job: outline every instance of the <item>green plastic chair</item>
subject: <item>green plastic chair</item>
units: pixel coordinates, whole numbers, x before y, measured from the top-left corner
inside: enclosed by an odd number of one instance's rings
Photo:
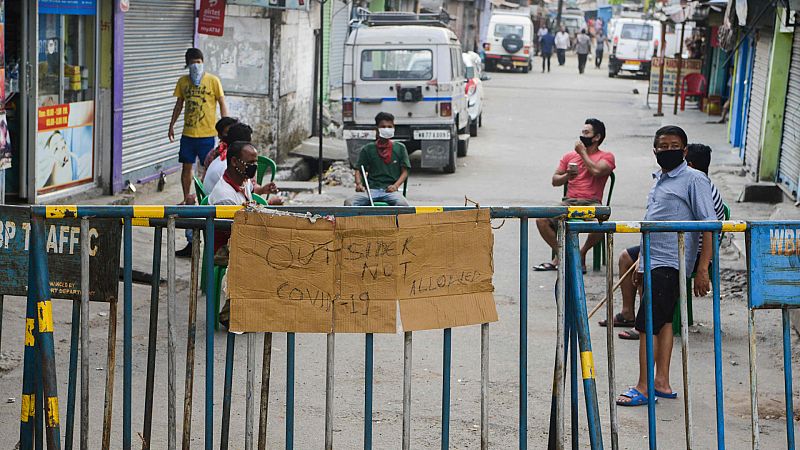
[[[203,183],[197,176],[193,176],[193,180],[196,193],[198,200],[201,200],[207,197],[209,193],[206,192]]]
[[[407,195],[408,177],[407,177],[403,185],[403,196],[407,198]],[[384,202],[373,202],[373,206],[389,206],[388,203]]]
[[[693,283],[691,282],[695,277],[697,273],[692,273],[690,280],[687,284],[687,312],[688,320],[687,322],[689,326],[693,325],[693,312],[692,308],[693,288]],[[676,337],[681,335],[681,317],[680,306],[678,302],[675,308],[673,316],[673,333]],[[723,208],[724,220],[730,220],[731,216],[731,211],[728,205],[723,203]]]
[[[275,162],[271,159],[263,155],[259,155],[257,162],[257,172],[256,179],[259,185],[263,184],[263,179],[266,173],[268,167],[271,171],[271,175],[270,182],[274,181],[276,174],[277,170],[277,166]]]
[[[605,235],[604,233],[602,240],[592,247],[593,265],[593,271],[599,271],[602,265],[607,264],[607,256],[605,250]],[[607,196],[605,206],[610,206],[616,178],[613,171],[609,176],[609,187]],[[565,183],[563,190],[563,197],[566,197],[568,188],[568,183]],[[553,252],[553,257],[555,257],[555,252]]]

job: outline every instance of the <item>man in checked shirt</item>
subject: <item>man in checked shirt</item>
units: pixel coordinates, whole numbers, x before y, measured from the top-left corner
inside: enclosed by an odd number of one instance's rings
[[[661,170],[653,173],[654,182],[648,197],[645,221],[689,221],[716,220],[710,179],[702,172],[688,167],[685,159],[688,149],[688,140],[685,131],[676,126],[664,126],[656,132],[653,151]],[[679,294],[678,247],[676,233],[651,233],[650,243],[652,316],[653,322],[655,371],[654,384],[656,397],[677,398],[677,392],[673,391],[669,381],[669,370],[673,344],[672,317]],[[640,332],[639,347],[639,375],[637,384],[616,398],[619,406],[638,406],[647,404],[647,378],[645,312],[644,304],[640,305],[635,321],[635,329]],[[686,233],[686,268],[692,268],[697,264],[694,292],[695,296],[705,296],[711,291],[708,270],[712,254],[712,245],[704,245],[698,258],[698,247],[699,233]],[[643,276],[644,263],[641,259],[638,270],[634,275],[634,284],[641,285]],[[710,243],[712,238],[710,232],[703,232],[703,242]]]

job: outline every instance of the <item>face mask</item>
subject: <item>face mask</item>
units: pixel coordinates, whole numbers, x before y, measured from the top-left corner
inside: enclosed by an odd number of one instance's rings
[[[248,179],[250,179],[255,177],[257,173],[257,164],[252,163],[250,164],[246,164],[244,170],[237,167],[236,170],[238,174]],[[239,161],[243,163],[240,159]]]
[[[667,150],[656,153],[657,162],[662,169],[663,172],[668,172],[674,169],[680,165],[683,161],[683,150]]]
[[[593,142],[593,137],[580,136],[580,140],[583,144],[584,146],[588,148],[588,147],[592,146]]]
[[[204,72],[204,67],[203,63],[194,63],[189,65],[190,79],[191,77],[192,82],[195,86],[199,86]]]
[[[394,128],[379,128],[378,131],[379,137],[386,140],[392,139],[394,136]]]

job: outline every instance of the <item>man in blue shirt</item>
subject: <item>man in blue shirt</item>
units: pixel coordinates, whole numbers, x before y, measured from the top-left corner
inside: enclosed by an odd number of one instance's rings
[[[545,73],[545,65],[548,73],[550,70],[550,62],[553,51],[555,47],[555,37],[550,33],[549,29],[545,28],[545,32],[540,38],[540,44],[542,60],[542,72]]]
[[[667,126],[657,130],[654,141],[654,153],[661,169],[653,174],[654,182],[648,196],[645,221],[689,221],[716,220],[710,180],[704,173],[689,167],[685,161],[688,140],[685,131],[675,126]],[[673,344],[672,317],[679,294],[679,267],[677,233],[651,233],[650,243],[651,277],[651,294],[654,342],[655,375],[654,380],[655,396],[665,398],[677,398],[677,393],[672,390],[669,380],[669,370]],[[642,302],[636,315],[635,328],[640,332],[639,359],[639,378],[637,384],[617,398],[617,404],[623,406],[637,406],[647,404],[647,372],[646,353],[645,308]],[[712,254],[712,245],[704,245],[700,254],[694,286],[694,295],[705,296],[710,290],[708,267]],[[696,265],[699,233],[686,233],[685,257],[687,271]],[[645,261],[640,260],[639,268],[634,277],[634,284],[641,284]],[[703,232],[703,242],[711,242],[711,232]]]

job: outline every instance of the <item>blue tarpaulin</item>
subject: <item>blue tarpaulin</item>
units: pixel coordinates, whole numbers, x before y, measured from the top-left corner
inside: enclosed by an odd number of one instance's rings
[[[96,15],[96,0],[39,0],[39,14],[74,15]]]

